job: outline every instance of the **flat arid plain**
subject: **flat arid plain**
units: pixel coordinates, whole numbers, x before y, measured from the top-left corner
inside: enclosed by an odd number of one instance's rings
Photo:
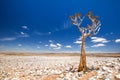
[[[83,72],[77,72],[77,70],[80,60],[80,54],[76,53],[53,53],[45,54],[47,53],[41,54],[23,53],[0,53],[0,80],[120,80],[120,53],[105,53],[89,54],[88,52],[87,57],[87,71]]]

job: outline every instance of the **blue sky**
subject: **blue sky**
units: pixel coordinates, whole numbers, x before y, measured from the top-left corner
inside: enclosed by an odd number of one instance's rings
[[[30,52],[75,52],[80,51],[81,40],[80,39],[81,34],[77,28],[76,26],[72,25],[69,16],[78,13],[78,12],[84,15],[91,11],[95,14],[93,15],[99,15],[99,21],[100,19],[102,24],[100,32],[96,35],[90,38],[88,37],[86,40],[86,48],[87,52],[120,52],[120,28],[119,30],[120,24],[120,4],[119,6],[120,2],[119,0],[58,0],[28,0],[10,0],[12,1],[6,0],[0,0],[0,51],[12,51],[17,52],[15,51]]]

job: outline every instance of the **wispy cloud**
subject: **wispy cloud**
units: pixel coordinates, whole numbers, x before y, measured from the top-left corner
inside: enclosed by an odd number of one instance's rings
[[[93,43],[99,43],[97,42],[102,43],[108,43],[109,41],[107,39],[99,37],[91,37]]]
[[[51,33],[52,32],[41,33],[42,32],[35,31],[34,33],[37,35],[41,36],[50,35]]]
[[[113,35],[115,33],[112,32],[109,34]]]
[[[96,44],[90,47],[100,47],[107,46],[105,44],[101,43],[97,44]]]
[[[17,39],[16,37],[4,37],[6,38],[1,38],[0,41],[13,41]]]
[[[55,28],[55,31],[52,32],[59,31],[71,28],[72,27],[70,19],[68,19],[64,21],[59,27]]]
[[[111,33],[105,33],[106,36],[110,35],[114,35],[116,33],[112,32],[109,32]]]
[[[81,44],[82,43],[81,38],[81,37],[77,39],[74,43],[79,44]]]
[[[37,48],[40,48],[39,44],[38,46],[37,44]]]
[[[68,45],[64,47],[68,48],[72,48],[72,46],[70,45]]]
[[[48,32],[49,36],[51,33],[52,32]]]
[[[120,39],[116,39],[115,41],[116,43],[120,43]]]
[[[69,18],[68,20],[64,22],[63,27],[63,29],[67,29],[71,27],[71,22]]]
[[[20,26],[24,29],[28,30],[30,29],[26,26]]]
[[[30,37],[30,35],[26,33],[22,32],[19,32],[21,33],[17,36],[20,37]]]
[[[50,40],[48,41],[51,43],[54,41]]]
[[[41,41],[37,42],[41,44],[42,42]]]
[[[24,32],[20,32],[22,36],[23,35],[26,34]]]
[[[61,49],[61,47],[55,47],[57,48],[52,48],[55,49]]]
[[[48,47],[46,46],[50,46],[46,44],[45,46]]]
[[[23,44],[18,44],[19,47],[23,46],[21,45]]]

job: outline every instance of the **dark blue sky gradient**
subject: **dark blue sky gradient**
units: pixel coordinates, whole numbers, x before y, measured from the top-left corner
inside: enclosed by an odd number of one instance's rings
[[[92,11],[94,15],[98,15],[100,20],[102,24],[101,29],[99,33],[96,37],[101,37],[107,40],[109,42],[105,43],[93,43],[91,39],[89,38],[86,39],[86,44],[88,53],[89,52],[120,52],[120,45],[119,41],[115,43],[115,40],[120,39],[120,19],[120,0],[51,0],[14,0],[8,1],[10,0],[0,0],[0,51],[25,51],[42,52],[49,51],[53,52],[68,51],[79,51],[80,49],[79,45],[74,43],[81,35],[78,30],[77,27],[73,26],[70,21],[69,16],[79,12],[83,14],[84,15],[90,11]],[[52,49],[55,48],[50,45],[52,44],[57,45],[58,42],[62,46],[58,46],[56,47],[60,49]],[[104,46],[96,47],[90,47],[96,44],[104,44]],[[22,28],[24,26],[28,27],[26,29]],[[67,48],[66,46],[71,46],[71,48]],[[49,41],[52,40],[52,42]]]

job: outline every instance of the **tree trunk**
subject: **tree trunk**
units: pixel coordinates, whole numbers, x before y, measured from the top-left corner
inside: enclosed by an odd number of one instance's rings
[[[82,71],[86,71],[87,67],[86,66],[86,60],[85,47],[85,37],[86,36],[82,35],[82,41],[81,50],[80,63],[78,68],[78,72]]]

